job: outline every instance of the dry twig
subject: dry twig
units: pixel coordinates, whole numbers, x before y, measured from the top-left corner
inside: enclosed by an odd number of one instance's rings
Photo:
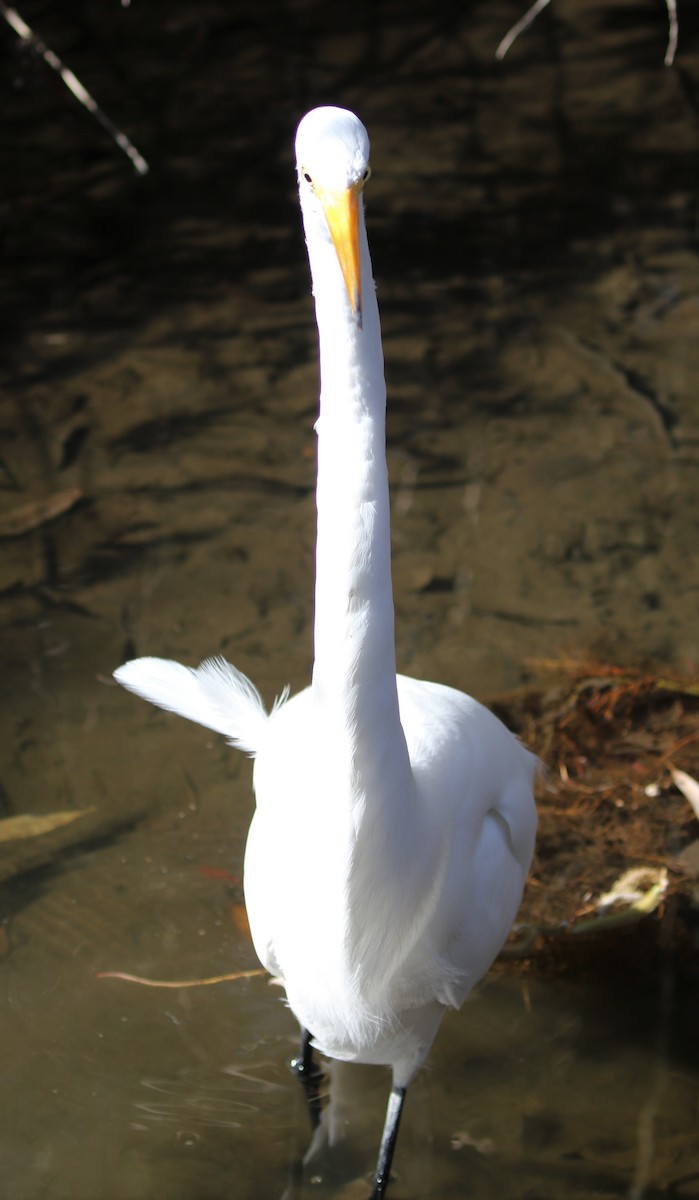
[[[542,10],[548,6],[551,0],[535,0],[535,2],[527,11],[511,28],[499,44],[495,52],[496,59],[502,60],[515,40],[530,26]],[[677,49],[679,25],[678,26],[677,0],[665,0],[668,18],[668,39],[664,61],[665,66],[673,66]]]
[[[16,34],[26,45],[31,46],[58,75],[77,100],[93,115],[132,163],[136,172],[142,175],[148,173],[149,165],[126,135],[117,128],[74,74],[32,29],[26,23],[16,10],[0,0],[0,13]]]

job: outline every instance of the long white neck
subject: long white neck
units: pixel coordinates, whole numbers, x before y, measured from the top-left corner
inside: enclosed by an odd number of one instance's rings
[[[326,712],[334,714],[346,732],[346,745],[355,766],[370,776],[358,785],[360,790],[371,792],[384,781],[408,779],[410,767],[398,710],[390,555],[390,512],[385,447],[385,388],[379,319],[363,213],[360,217],[362,327],[353,316],[335,251],[314,218],[304,213],[320,342],[321,396],[318,427],[317,537],[313,688]]]

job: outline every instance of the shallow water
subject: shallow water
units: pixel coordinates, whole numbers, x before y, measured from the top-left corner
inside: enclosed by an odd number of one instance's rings
[[[300,5],[256,16],[229,2],[96,12],[35,2],[22,10],[152,160],[149,178],[137,181],[100,133],[28,58],[7,56],[3,202],[5,331],[2,480],[0,594],[3,687],[0,816],[90,808],[91,836],[12,847],[3,884],[0,1141],[4,1193],[16,1200],[143,1200],[148,1197],[364,1196],[378,1138],[388,1079],[383,1072],[346,1068],[333,1080],[339,1143],[296,1179],[292,1168],[308,1142],[304,1108],[286,1068],[296,1033],[278,992],[261,978],[165,992],[95,976],[106,969],[177,981],[255,967],[241,915],[240,866],[252,806],[249,764],[215,737],[146,706],[110,685],[111,669],[133,654],[155,653],[191,662],[221,651],[254,678],[266,697],[306,682],[310,665],[314,518],[315,333],[291,169],[291,141],[297,116],[320,100],[355,106],[368,124],[375,154],[367,211],[385,333],[399,666],[486,697],[545,676],[541,660],[577,655],[697,669],[699,423],[695,399],[698,374],[697,169],[697,14],[682,11],[678,66],[664,70],[665,6],[555,1],[498,67],[491,54],[519,6],[358,5],[351,14]],[[699,1075],[691,1016],[697,998],[681,993],[669,955],[659,981],[494,976],[460,1015],[450,1015],[409,1098],[396,1164],[395,1197],[681,1197],[699,1194]],[[25,507],[48,499],[58,515],[32,525]]]

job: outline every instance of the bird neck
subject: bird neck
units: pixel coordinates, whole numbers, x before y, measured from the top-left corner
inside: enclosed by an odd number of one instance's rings
[[[398,709],[391,574],[389,493],[385,449],[385,419],[386,397],[378,308],[363,217],[360,225],[361,269],[363,288],[362,327],[354,319],[335,254],[329,241],[318,236],[308,238],[320,344],[321,398],[318,426],[317,538],[313,688],[327,713],[335,713],[346,731],[355,768],[359,761],[375,771],[389,759],[409,763]]]

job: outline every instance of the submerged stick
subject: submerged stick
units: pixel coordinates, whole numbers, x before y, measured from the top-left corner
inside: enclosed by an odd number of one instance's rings
[[[126,135],[117,128],[74,74],[32,29],[26,23],[16,10],[8,6],[0,0],[0,13],[20,39],[26,44],[32,46],[43,59],[60,77],[65,85],[80,103],[91,113],[130,160],[137,173],[144,175],[149,171],[149,165]]]
[[[111,978],[155,988],[164,988],[175,989],[208,986],[227,981],[233,981],[266,975],[266,971],[261,968],[224,974],[207,978],[176,981],[168,981],[154,980],[118,971],[106,971],[98,972],[96,977],[100,979]]]
[[[73,487],[52,494],[39,500],[29,502],[13,509],[0,517],[0,538],[9,538],[20,537],[56,519],[72,508],[84,496],[81,488]]]
[[[20,840],[0,842],[0,885],[25,876],[31,872],[54,866],[65,855],[94,842],[116,837],[128,830],[145,816],[148,811],[144,802],[138,797],[122,797],[117,808],[105,811],[97,807],[80,810],[78,819],[48,828],[39,836],[25,837]]]

